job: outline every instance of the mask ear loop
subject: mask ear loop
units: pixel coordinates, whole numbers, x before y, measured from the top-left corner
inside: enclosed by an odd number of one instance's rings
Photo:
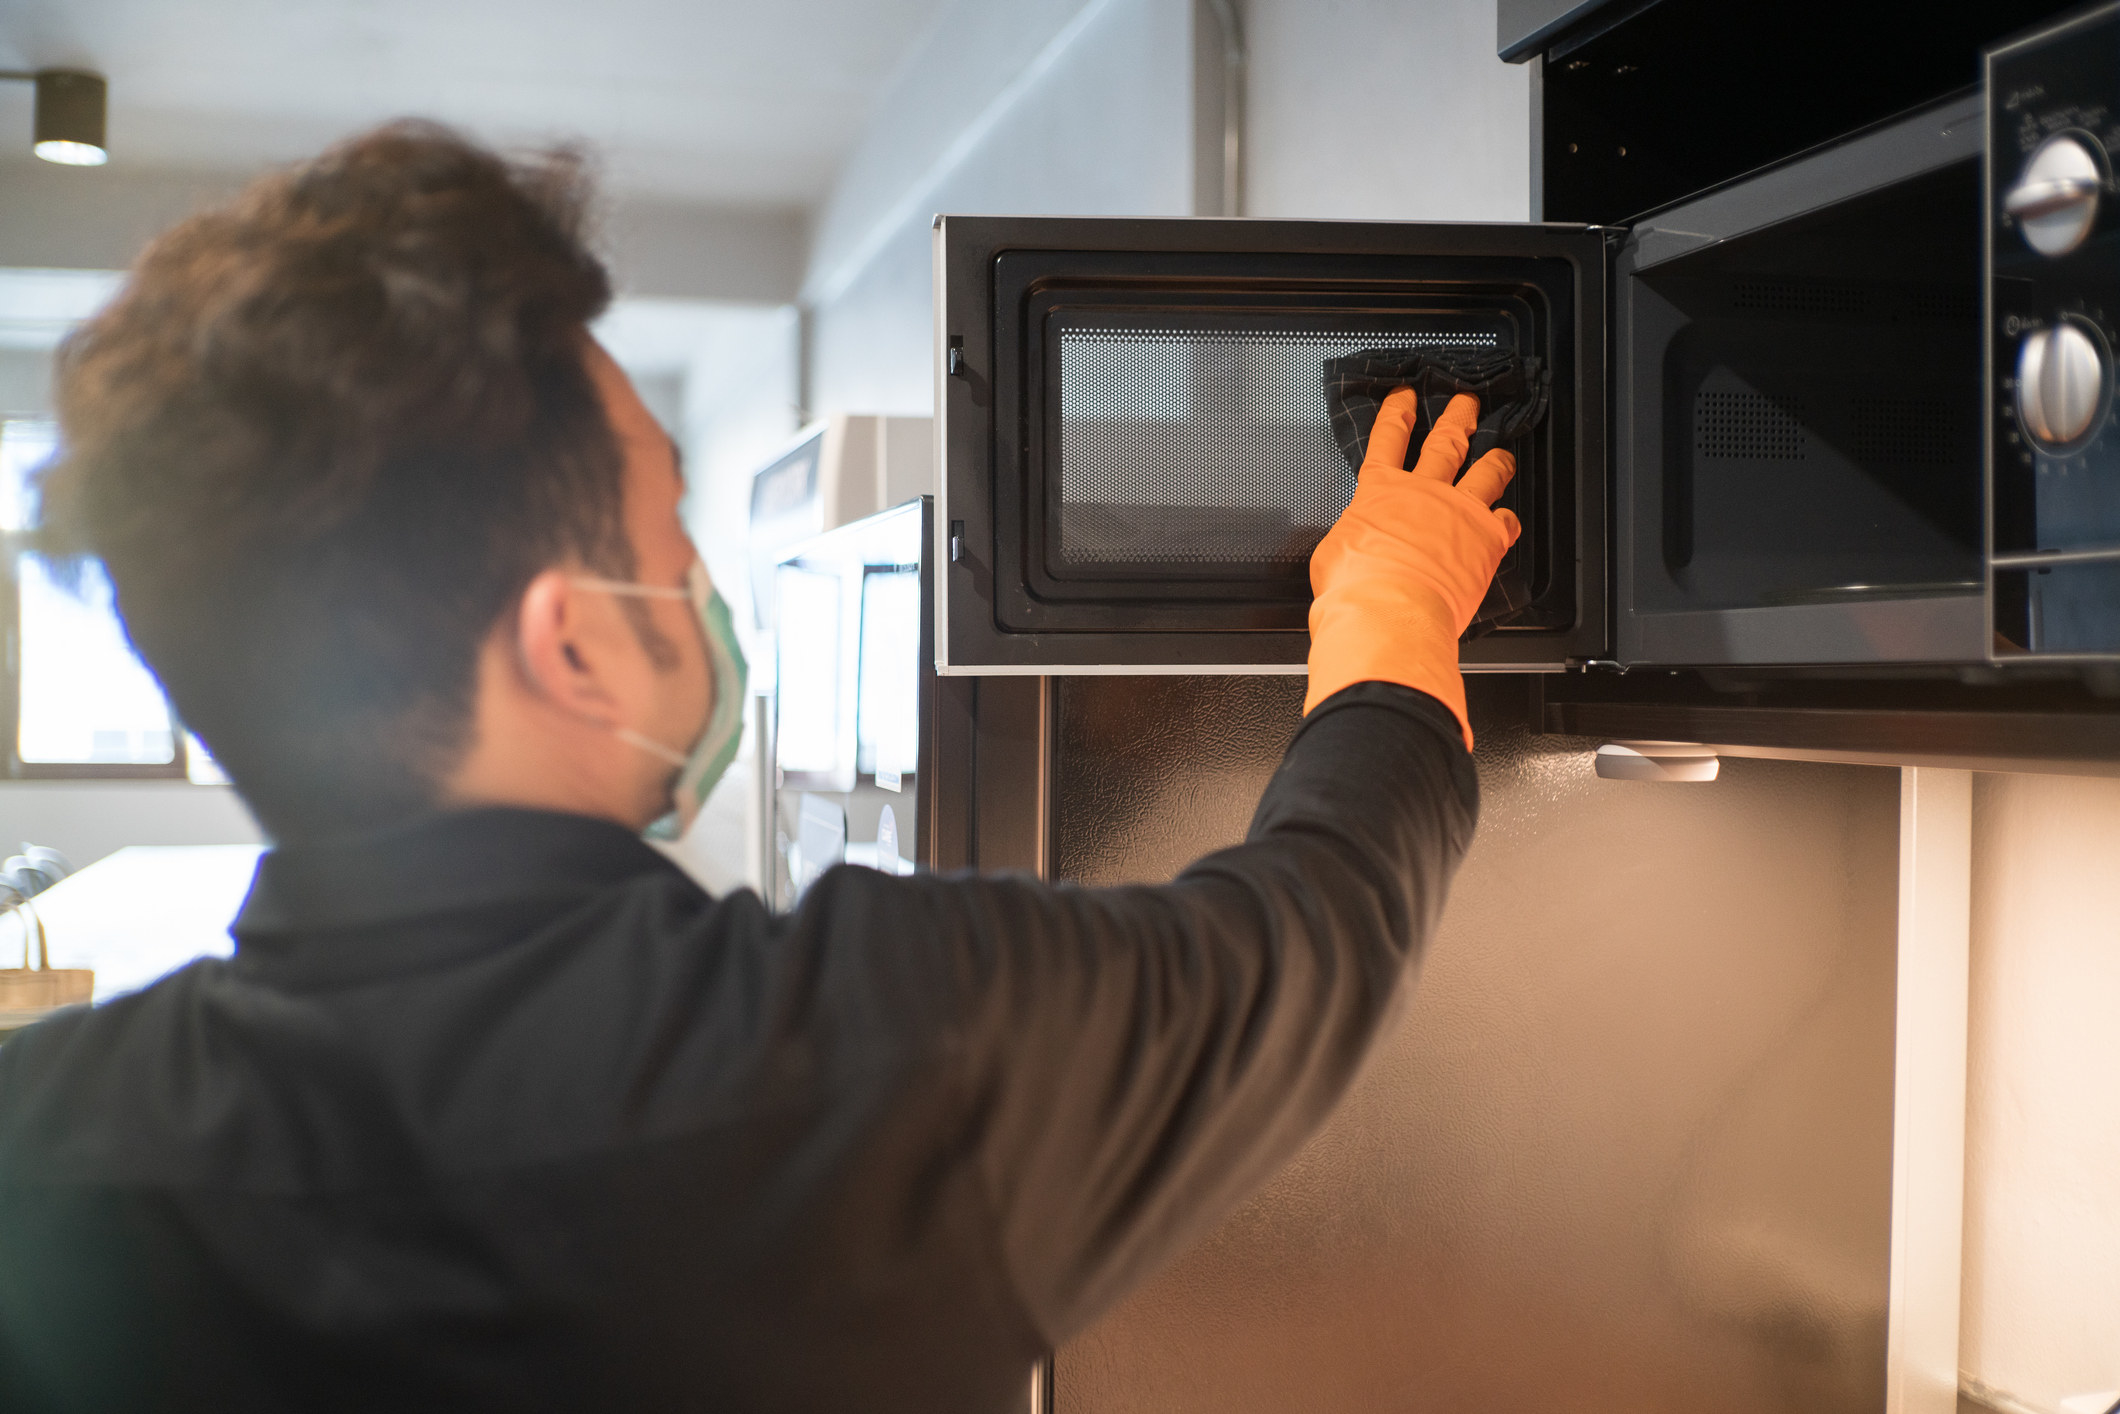
[[[687,762],[687,756],[664,744],[626,727],[620,726],[611,729],[618,739],[639,749],[675,767],[682,768]]]
[[[620,596],[683,600],[689,601],[691,595],[689,589],[649,585],[632,582],[611,580],[593,577],[576,576],[570,578],[570,582],[581,587],[598,590]]]
[[[690,589],[659,586],[587,576],[570,576],[570,582],[578,586],[622,596],[690,601]],[[611,729],[620,740],[680,769],[686,765],[689,759],[687,755],[627,727],[618,726]]]

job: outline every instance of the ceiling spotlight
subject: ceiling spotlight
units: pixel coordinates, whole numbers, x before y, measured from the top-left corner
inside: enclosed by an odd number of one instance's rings
[[[33,148],[35,156],[55,163],[78,166],[102,165],[109,159],[105,139],[107,85],[102,76],[80,70],[48,69],[33,72],[11,71],[0,72],[0,78],[31,82],[35,85]]]

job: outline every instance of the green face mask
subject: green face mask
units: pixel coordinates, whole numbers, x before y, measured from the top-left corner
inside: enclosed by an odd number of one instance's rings
[[[684,589],[583,577],[574,580],[579,585],[629,597],[681,599],[690,602],[697,618],[712,677],[713,699],[708,717],[689,751],[682,751],[621,726],[614,730],[622,740],[678,768],[670,812],[649,826],[645,834],[654,839],[675,840],[689,827],[734,758],[741,739],[748,668],[738,643],[728,607],[713,585],[705,565],[695,558]]]

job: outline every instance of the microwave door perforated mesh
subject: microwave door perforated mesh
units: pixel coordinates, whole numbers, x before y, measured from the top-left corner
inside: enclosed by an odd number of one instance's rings
[[[1420,328],[1375,326],[1348,329],[1131,327],[1074,323],[1058,331],[1059,399],[1057,514],[1048,521],[1048,565],[1055,574],[1127,567],[1140,571],[1233,571],[1245,575],[1297,573],[1352,495],[1354,479],[1335,442],[1322,377],[1324,360],[1369,347],[1507,348],[1510,338],[1503,319],[1467,317]]]

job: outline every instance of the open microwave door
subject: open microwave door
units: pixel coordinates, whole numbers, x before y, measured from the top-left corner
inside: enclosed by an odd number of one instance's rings
[[[1462,651],[1467,668],[1540,669],[1607,655],[1605,388],[1606,259],[1603,232],[1585,226],[943,216],[936,221],[938,443],[943,459],[936,530],[946,589],[938,597],[938,664],[943,673],[1300,672],[1307,653],[1308,556],[1350,498],[1355,478],[1332,433],[1324,361],[1363,350],[1465,350],[1536,355],[1553,373],[1546,416],[1511,444],[1520,470],[1504,500],[1525,526],[1506,566],[1528,602]]]

